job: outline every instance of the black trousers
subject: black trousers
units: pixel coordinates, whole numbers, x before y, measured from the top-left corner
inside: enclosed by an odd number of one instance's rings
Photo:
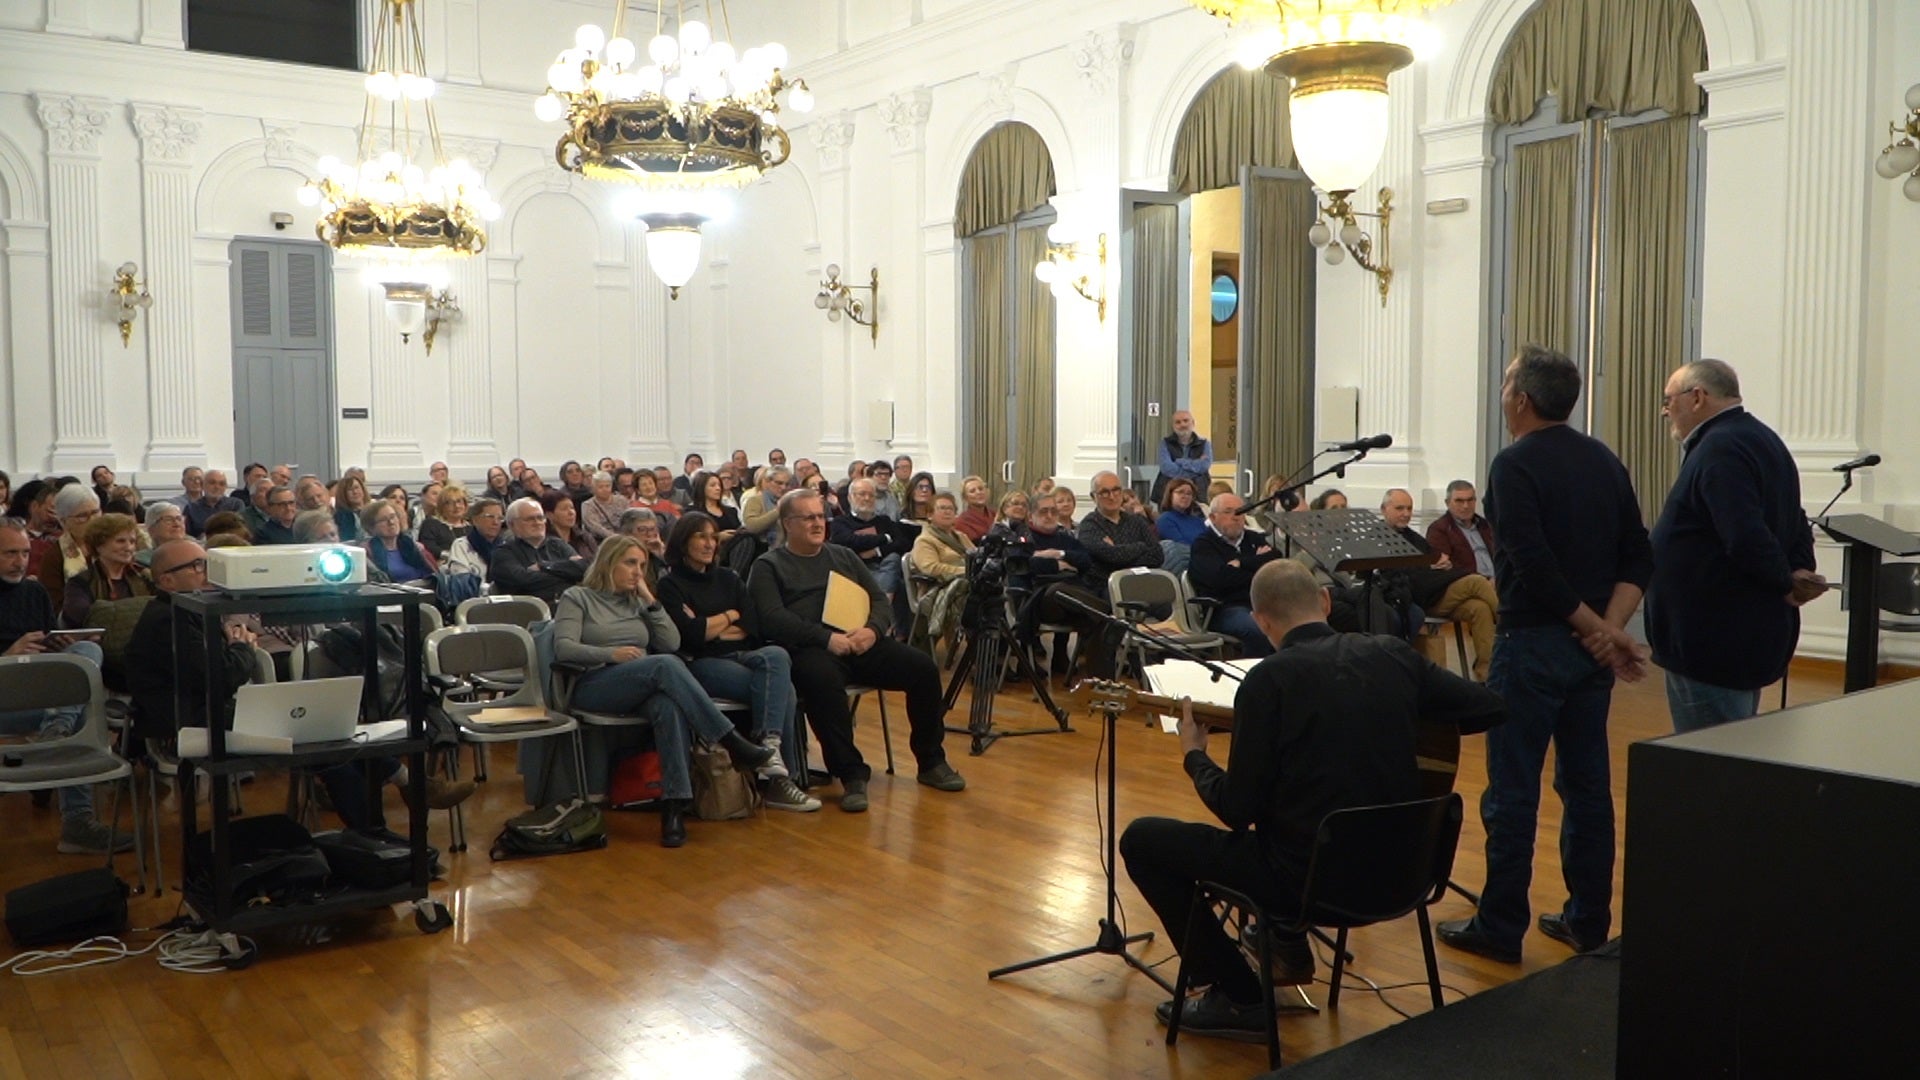
[[[1078,637],[1078,645],[1070,661],[1062,647],[1065,635],[1055,635],[1052,670],[1055,675],[1067,675],[1070,663],[1080,665],[1097,678],[1109,678],[1114,674],[1117,643],[1108,633],[1108,624],[1088,611],[1088,606],[1101,613],[1110,613],[1109,601],[1080,586],[1069,583],[1054,583],[1044,587],[1029,602],[1030,620],[1036,628],[1041,623],[1071,626]]]
[[[1205,918],[1194,935],[1188,936],[1190,908],[1196,881],[1208,880],[1246,894],[1279,919],[1295,915],[1304,879],[1277,866],[1262,850],[1258,839],[1251,831],[1230,831],[1209,825],[1155,817],[1134,819],[1120,836],[1119,851],[1130,878],[1159,917],[1168,939],[1182,958],[1194,986],[1213,986],[1235,1002],[1250,1003],[1260,1000],[1259,980],[1217,919]]]
[[[871,649],[859,655],[836,656],[824,648],[790,648],[793,682],[821,750],[825,769],[838,780],[866,779],[872,774],[854,741],[851,712],[845,689],[851,684],[905,692],[910,729],[910,746],[920,772],[944,763],[944,701],[938,666],[930,655],[887,637],[881,637]]]

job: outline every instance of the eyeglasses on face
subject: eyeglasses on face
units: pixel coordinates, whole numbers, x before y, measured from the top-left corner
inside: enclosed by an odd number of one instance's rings
[[[827,521],[827,514],[820,512],[808,514],[793,514],[789,515],[783,520],[796,520],[809,523],[817,523]]]
[[[1672,394],[1662,394],[1662,400],[1663,408],[1670,407],[1683,396],[1698,391],[1703,391],[1702,387],[1695,386],[1684,388]]]
[[[203,573],[208,569],[208,560],[203,557],[180,563],[159,572],[164,575],[170,575],[178,572],[189,571]]]
[[[1101,497],[1108,497],[1122,494],[1125,490],[1125,488],[1115,486],[1099,488],[1095,490],[1094,495]]]

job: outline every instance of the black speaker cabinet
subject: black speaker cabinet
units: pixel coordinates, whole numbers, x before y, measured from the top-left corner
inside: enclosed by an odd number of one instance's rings
[[[1629,751],[1618,1067],[1620,1077],[1845,1076],[1911,1075],[1920,1000],[1920,682],[1898,684],[1702,731],[1635,744]]]

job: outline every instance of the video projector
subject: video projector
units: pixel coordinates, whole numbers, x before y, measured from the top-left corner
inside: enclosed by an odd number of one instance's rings
[[[367,581],[366,555],[361,548],[342,545],[317,544],[313,545],[268,545],[253,547],[216,548],[208,552],[208,578],[211,585],[229,592],[284,592],[363,584]]]

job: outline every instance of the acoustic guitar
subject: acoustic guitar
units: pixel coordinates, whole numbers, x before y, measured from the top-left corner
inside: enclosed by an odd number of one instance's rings
[[[1416,762],[1421,774],[1422,798],[1432,798],[1452,793],[1458,769],[1460,738],[1456,725],[1422,721],[1416,727]],[[1072,699],[1076,705],[1085,705],[1091,712],[1120,714],[1136,708],[1178,717],[1182,710],[1182,700],[1141,691],[1123,682],[1090,678],[1081,680],[1072,687]],[[1231,707],[1195,701],[1190,704],[1195,721],[1214,730],[1232,731],[1236,714]]]

